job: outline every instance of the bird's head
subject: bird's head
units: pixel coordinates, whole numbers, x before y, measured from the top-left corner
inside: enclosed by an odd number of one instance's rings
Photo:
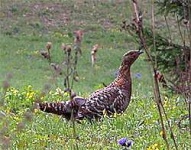
[[[139,55],[143,53],[143,51],[141,50],[132,50],[130,51],[129,51],[123,55],[123,58],[122,65],[127,65],[131,66],[134,62],[139,56]]]

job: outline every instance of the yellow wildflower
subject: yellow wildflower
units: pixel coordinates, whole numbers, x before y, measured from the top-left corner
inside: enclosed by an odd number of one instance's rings
[[[148,150],[159,150],[160,147],[159,144],[155,143],[155,144],[151,145],[146,149]]]

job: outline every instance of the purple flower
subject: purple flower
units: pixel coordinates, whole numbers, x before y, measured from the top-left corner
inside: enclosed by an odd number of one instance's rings
[[[126,143],[127,147],[129,147],[129,148],[133,145],[133,141],[132,140],[128,140]]]
[[[133,144],[133,141],[126,138],[122,138],[118,140],[118,144],[125,147],[125,148],[130,149]]]
[[[122,138],[118,140],[118,144],[120,144],[122,146],[126,146],[127,138]]]

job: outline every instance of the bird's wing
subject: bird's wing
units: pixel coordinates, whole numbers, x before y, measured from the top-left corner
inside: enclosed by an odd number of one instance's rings
[[[80,109],[80,113],[85,117],[91,118],[93,116],[98,116],[98,117],[103,115],[103,111],[105,110],[108,115],[115,113],[115,112],[120,113],[124,110],[120,109],[124,102],[127,97],[128,93],[126,92],[125,92],[117,87],[113,87],[109,86],[111,87],[105,87],[104,89],[96,91],[97,92],[92,93],[85,103]]]
[[[87,99],[84,98],[79,96],[75,96],[73,99],[74,103],[75,101],[75,105],[77,105],[79,107],[83,105],[84,105],[87,100]]]

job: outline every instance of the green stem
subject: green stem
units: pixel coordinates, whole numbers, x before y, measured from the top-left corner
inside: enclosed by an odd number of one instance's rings
[[[67,64],[66,77],[66,87],[69,93],[70,99],[71,97],[71,93],[70,82],[69,75],[70,77],[70,72],[69,72],[71,64],[70,61],[71,57],[69,56],[71,55],[70,51],[68,52],[67,53]]]
[[[73,109],[71,113],[71,118],[73,131],[73,137],[75,140],[75,150],[79,150],[78,145],[78,140],[77,142],[78,138],[76,132],[75,121]]]

